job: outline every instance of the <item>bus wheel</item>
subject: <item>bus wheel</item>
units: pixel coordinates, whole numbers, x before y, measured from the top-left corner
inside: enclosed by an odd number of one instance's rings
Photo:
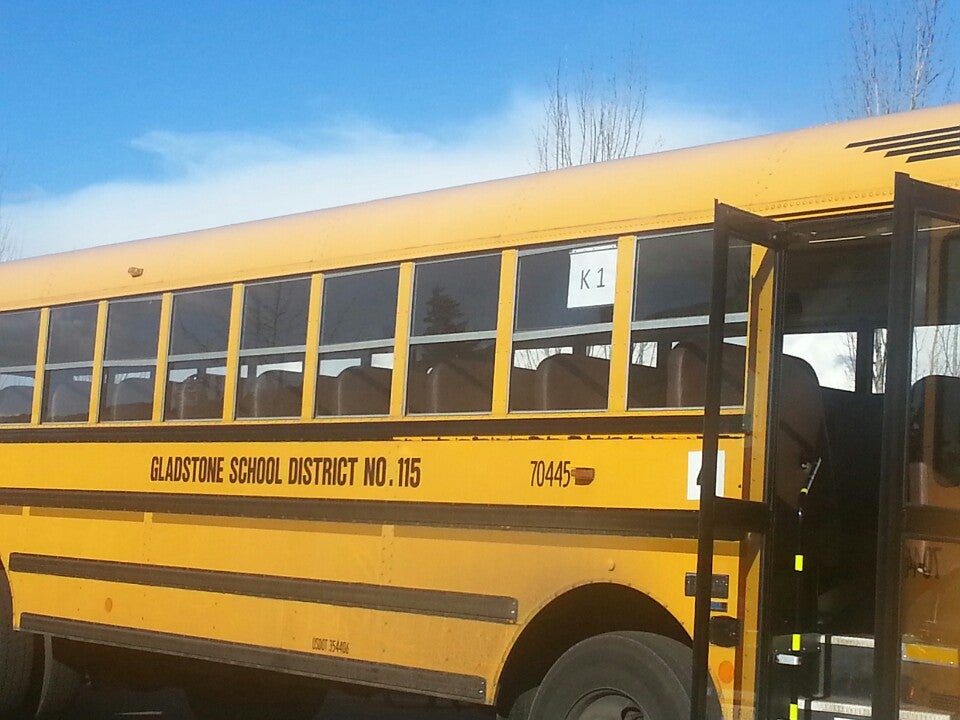
[[[524,691],[517,696],[510,707],[506,715],[497,714],[497,720],[528,720],[534,699],[539,688],[535,686]]]
[[[672,720],[690,716],[690,651],[678,642],[663,637],[639,632],[618,632],[596,636],[578,643],[561,656],[546,674],[533,702],[529,720]]]

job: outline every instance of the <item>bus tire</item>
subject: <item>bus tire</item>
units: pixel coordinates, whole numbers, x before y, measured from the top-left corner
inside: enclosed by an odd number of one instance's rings
[[[497,720],[528,720],[534,699],[538,691],[539,687],[535,686],[524,691],[515,698],[506,715],[497,714]]]
[[[640,720],[672,720],[689,716],[691,663],[685,661],[675,646],[684,647],[670,639],[639,632],[615,632],[588,638],[566,651],[548,671],[533,702],[529,720]],[[686,665],[687,672],[683,672],[681,665]]]
[[[660,635],[649,633],[634,632],[624,634],[637,636],[640,641],[646,643],[666,661],[670,664],[674,672],[684,685],[687,690],[687,696],[691,697],[692,669],[693,661],[691,648],[670,638]],[[717,691],[711,680],[707,687],[707,697],[706,720],[724,720]]]

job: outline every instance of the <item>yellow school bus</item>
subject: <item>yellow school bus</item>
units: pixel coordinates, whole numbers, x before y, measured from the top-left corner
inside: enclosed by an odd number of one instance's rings
[[[0,265],[0,716],[48,718],[67,703],[78,680],[184,686],[199,717],[308,715],[331,683],[488,705],[511,720],[854,717],[958,718],[960,710],[960,106],[955,105],[20,261]]]

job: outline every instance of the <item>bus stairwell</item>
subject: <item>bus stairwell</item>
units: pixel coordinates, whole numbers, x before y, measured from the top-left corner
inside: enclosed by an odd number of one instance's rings
[[[938,446],[937,437],[925,442],[923,423],[932,426],[934,411],[952,420],[960,401],[957,377],[922,377],[937,370],[914,368],[909,378],[887,374],[889,298],[891,215],[877,214],[831,227],[827,220],[801,228],[814,241],[795,246],[786,255],[783,290],[783,350],[779,357],[778,416],[772,423],[773,476],[770,484],[773,522],[764,592],[768,694],[763,717],[774,719],[894,717],[880,699],[886,683],[897,685],[899,717],[950,720],[960,717],[960,690],[956,646],[948,616],[954,584],[934,582],[948,575],[952,519],[947,517],[938,531],[908,525],[902,544],[899,535],[885,540],[885,493],[902,493],[908,503],[929,503],[934,491],[945,496],[946,481],[924,483],[922,476],[937,461],[925,462],[921,445]],[[898,482],[885,492],[883,460],[889,441],[899,433],[907,439],[902,465],[907,488]],[[877,604],[893,582],[904,589],[897,633],[884,633],[884,610]],[[889,424],[889,387],[894,381],[910,388],[904,424]],[[885,679],[876,670],[891,651],[898,657],[898,675]],[[882,572],[884,557],[897,567],[896,578]],[[928,612],[934,595],[942,608]],[[913,356],[919,358],[915,330]],[[943,546],[942,559],[933,551]]]

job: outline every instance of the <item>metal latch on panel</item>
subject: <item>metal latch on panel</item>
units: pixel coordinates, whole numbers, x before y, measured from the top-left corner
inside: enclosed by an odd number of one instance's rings
[[[735,647],[740,643],[741,635],[741,624],[738,618],[728,616],[715,616],[710,618],[709,623],[709,642],[713,645],[721,647]]]

